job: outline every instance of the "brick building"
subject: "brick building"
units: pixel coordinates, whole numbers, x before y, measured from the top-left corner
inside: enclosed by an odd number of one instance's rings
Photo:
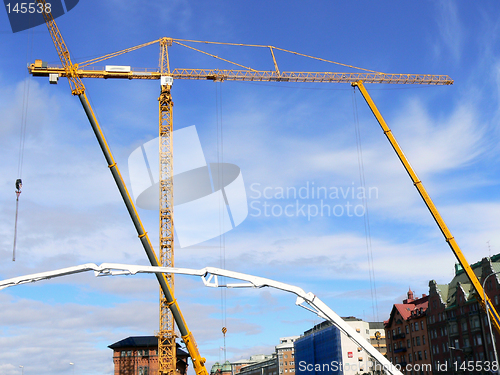
[[[394,304],[390,316],[389,320],[385,322],[385,332],[387,347],[387,358],[395,365],[399,365],[404,373],[424,375],[432,374],[431,357],[428,335],[427,316],[428,301],[429,297],[425,294],[420,298],[415,299],[413,293],[410,288],[407,294],[407,299],[404,300],[402,304]]]
[[[280,374],[295,373],[294,345],[294,341],[298,339],[301,336],[291,336],[287,337],[280,338],[280,344],[275,347],[276,353],[278,357],[278,373]]]
[[[449,284],[438,284],[433,279],[429,283],[429,295],[428,326],[434,369],[439,368],[442,374],[468,373],[461,365],[470,361],[477,363],[485,361],[495,361],[490,331],[486,314],[480,306],[476,297],[476,293],[467,276],[461,266],[457,264],[455,268],[455,276]],[[488,278],[484,288],[498,312],[500,308],[500,285],[498,276],[487,276],[500,271],[500,253],[490,258],[484,258],[470,266],[482,284]],[[497,344],[500,338],[495,332]]]
[[[114,375],[156,375],[158,371],[158,338],[154,336],[138,336],[127,338],[108,346],[113,350]],[[177,344],[177,375],[187,375],[188,360],[189,354],[179,348],[179,344]]]

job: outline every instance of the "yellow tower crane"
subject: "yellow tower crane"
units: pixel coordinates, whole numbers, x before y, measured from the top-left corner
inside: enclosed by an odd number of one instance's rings
[[[159,100],[160,134],[160,264],[141,225],[137,230],[152,264],[154,265],[173,266],[173,236],[172,157],[172,111],[173,105],[171,93],[172,82],[177,79],[224,81],[258,81],[349,83],[360,91],[402,163],[441,231],[452,251],[476,290],[478,301],[491,317],[496,330],[500,333],[500,317],[488,296],[484,292],[482,286],[428,194],[364,86],[367,83],[445,85],[450,85],[454,82],[446,75],[406,74],[389,74],[365,69],[361,72],[352,73],[280,71],[274,52],[276,50],[360,70],[360,68],[306,55],[272,46],[226,43],[164,38],[113,53],[78,64],[74,64],[70,61],[68,52],[52,17],[49,13],[46,17],[47,24],[59,54],[63,66],[49,66],[40,60],[29,66],[30,73],[34,76],[48,76],[51,82],[56,82],[59,77],[68,77],[72,93],[79,96],[100,143],[105,155],[111,154],[103,138],[87,99],[81,78],[103,78],[161,80],[161,92]],[[168,314],[171,312],[193,361],[196,374],[206,373],[204,359],[199,356],[192,334],[188,331],[177,304],[173,298],[173,278],[158,276],[161,287],[159,345],[166,349],[162,354],[165,361],[160,358],[159,374],[169,374],[175,371],[175,363],[170,362],[175,353],[173,324]],[[253,69],[219,57],[185,44],[190,43],[234,45],[270,49],[275,70],[266,71]],[[94,68],[88,66],[105,60],[156,43],[160,45],[160,69]],[[235,65],[243,69],[191,69],[179,68],[171,69],[169,62],[168,47],[174,43]],[[122,190],[127,191],[114,161],[106,156],[109,165],[135,224],[139,219],[128,193],[124,194]],[[173,353],[168,353],[168,348],[172,349]],[[36,0],[43,4],[45,0]]]

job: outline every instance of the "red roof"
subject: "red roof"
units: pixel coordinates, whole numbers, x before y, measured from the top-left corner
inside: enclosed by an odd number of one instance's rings
[[[390,326],[394,317],[395,311],[396,309],[404,320],[408,320],[412,318],[412,312],[414,312],[414,318],[417,318],[423,316],[420,314],[425,313],[428,307],[428,296],[423,296],[421,299],[411,300],[405,303],[399,304],[394,304],[390,317],[388,321],[384,322],[386,326]]]

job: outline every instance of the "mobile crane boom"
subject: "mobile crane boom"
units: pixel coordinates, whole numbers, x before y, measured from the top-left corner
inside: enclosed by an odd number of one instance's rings
[[[120,193],[135,227],[138,235],[149,260],[152,266],[173,266],[173,262],[165,264],[162,259],[167,255],[160,253],[161,264],[156,255],[133,202],[127,189],[123,179],[85,92],[85,87],[77,71],[78,65],[72,63],[69,51],[50,11],[42,13],[64,69],[64,74],[68,79],[72,94],[78,96],[98,141]],[[159,344],[159,373],[176,374],[175,345],[175,334],[170,317],[173,317],[192,360],[194,369],[197,375],[208,375],[205,365],[206,358],[201,357],[193,335],[189,330],[173,293],[172,277],[167,274],[156,274],[161,289],[160,302],[160,311],[169,313],[161,314],[160,319]],[[173,246],[173,222],[169,219],[168,228],[171,240],[170,242]],[[44,0],[35,0],[43,5],[42,9],[46,9]],[[167,315],[168,324],[163,324],[164,315]],[[166,325],[170,328],[170,332],[165,332]],[[173,199],[168,203],[173,207]],[[165,355],[170,356],[165,359]],[[168,347],[164,348],[166,343]]]
[[[358,81],[351,85],[358,88],[381,127],[383,131],[400,160],[435,221],[441,231],[452,251],[463,268],[466,274],[476,290],[477,294],[476,296],[481,306],[491,318],[496,329],[500,334],[500,317],[489,297],[486,295],[480,282],[467,261],[450,230],[448,228],[421,181],[412,167],[402,150],[392,132],[386,123],[366,89],[362,81]]]

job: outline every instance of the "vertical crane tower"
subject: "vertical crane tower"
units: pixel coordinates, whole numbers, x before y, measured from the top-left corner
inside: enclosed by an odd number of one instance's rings
[[[491,317],[496,330],[500,333],[500,317],[488,296],[483,293],[483,288],[417,175],[410,164],[365,87],[364,83],[449,85],[454,82],[446,75],[404,74],[388,74],[365,69],[363,73],[305,72],[280,71],[273,50],[278,50],[352,68],[361,69],[355,67],[271,46],[208,42],[163,38],[117,52],[79,64],[72,63],[66,46],[51,14],[43,13],[49,30],[63,66],[47,66],[39,60],[29,66],[30,73],[34,76],[64,77],[68,78],[73,95],[78,95],[94,130],[110,168],[151,264],[155,266],[174,267],[173,249],[174,241],[173,198],[173,146],[172,142],[173,122],[171,86],[174,79],[253,81],[349,83],[360,91],[421,196],[454,254],[477,292],[477,297],[481,305]],[[160,207],[160,256],[158,260],[133,204],[85,94],[85,88],[80,78],[158,79],[161,83],[161,90],[159,99]],[[191,357],[197,375],[206,375],[205,359],[200,356],[192,334],[188,329],[173,294],[174,286],[173,275],[157,275],[160,286],[160,328],[158,332],[159,344],[159,374],[174,375],[176,370],[174,320],[177,325]],[[272,56],[275,71],[255,70],[186,45],[182,42],[198,42],[208,44],[219,44],[265,48],[269,48]],[[90,65],[155,43],[160,43],[160,55],[159,70],[143,71],[113,72],[101,69],[83,69]],[[239,70],[169,68],[168,48],[173,43],[177,44],[244,68]],[[46,0],[35,0],[44,5]]]
[[[159,158],[160,174],[159,179],[160,205],[159,209],[160,257],[161,267],[174,267],[174,233],[173,210],[174,203],[173,196],[173,103],[170,90],[172,82],[165,74],[170,71],[167,47],[171,44],[171,40],[164,38],[160,40],[160,71],[162,75],[161,84],[161,91],[159,99]],[[167,299],[160,287],[160,329],[158,333],[158,360],[159,374],[175,375],[176,367],[176,354],[175,331],[174,323]],[[166,274],[166,278],[172,291],[174,291],[174,274]]]

